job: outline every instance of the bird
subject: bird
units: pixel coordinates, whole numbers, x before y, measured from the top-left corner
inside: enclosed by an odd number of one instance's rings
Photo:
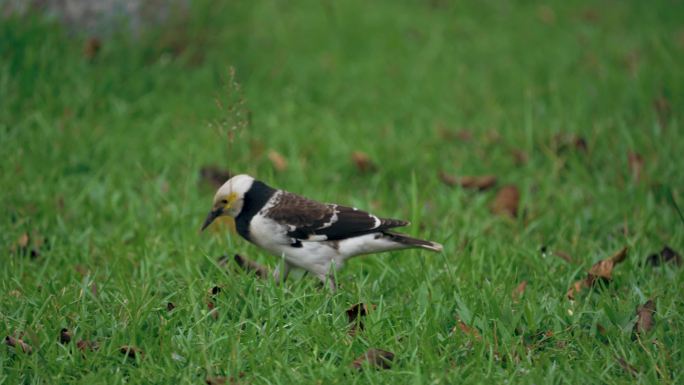
[[[318,278],[334,292],[336,288],[334,272],[342,268],[348,259],[358,255],[413,248],[420,248],[434,252],[440,252],[444,249],[441,244],[390,231],[395,228],[410,225],[409,221],[379,217],[356,208],[330,203],[323,203],[280,189],[273,188],[263,182],[245,174],[239,174],[228,179],[215,193],[211,209],[201,227],[202,232],[219,217],[226,217],[233,222],[234,228],[241,237],[284,261],[282,272],[280,267],[276,268],[273,275],[277,282],[284,282],[292,268],[302,268]]]

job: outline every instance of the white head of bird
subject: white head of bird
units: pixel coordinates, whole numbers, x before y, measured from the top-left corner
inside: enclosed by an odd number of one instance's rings
[[[234,218],[239,215],[243,207],[245,195],[254,182],[254,178],[248,175],[242,174],[233,177],[226,182],[219,188],[214,197],[212,209],[207,216],[202,226],[201,231],[207,227],[217,218],[223,216],[228,216]]]

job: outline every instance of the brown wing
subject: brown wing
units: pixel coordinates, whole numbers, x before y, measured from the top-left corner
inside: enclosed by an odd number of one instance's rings
[[[266,214],[270,218],[289,227],[288,236],[302,240],[336,240],[376,232],[407,225],[409,222],[401,220],[381,218],[358,209],[334,204],[325,204],[308,199],[292,193],[282,192],[276,204],[269,209]]]

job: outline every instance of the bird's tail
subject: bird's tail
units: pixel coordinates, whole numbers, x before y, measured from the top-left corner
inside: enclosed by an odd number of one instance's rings
[[[435,242],[414,238],[404,234],[395,233],[391,232],[384,232],[387,236],[391,237],[392,241],[403,244],[409,247],[416,247],[425,249],[436,252],[441,252],[443,249],[443,245]]]

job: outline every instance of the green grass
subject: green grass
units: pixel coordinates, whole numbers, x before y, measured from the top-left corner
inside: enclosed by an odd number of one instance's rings
[[[684,207],[683,127],[684,87],[684,8],[680,2],[497,2],[395,1],[297,2],[264,1],[212,6],[198,0],[184,29],[175,24],[134,38],[111,37],[92,61],[82,56],[83,36],[71,36],[59,26],[33,17],[0,20],[0,277],[0,337],[22,335],[34,350],[30,356],[0,345],[0,384],[70,383],[199,384],[209,375],[243,376],[244,383],[570,383],[681,383],[684,379],[684,272],[675,266],[647,268],[640,264],[665,244],[684,252],[684,226],[671,202],[670,194]],[[239,252],[272,267],[278,261],[233,235],[198,231],[215,191],[198,178],[201,166],[214,163],[316,199],[354,205],[384,216],[413,220],[408,232],[444,243],[444,254],[409,251],[355,258],[338,274],[339,292],[319,291],[315,277],[293,277],[282,287],[216,263],[217,256]],[[489,207],[496,191],[474,192],[446,186],[437,178],[440,170],[456,175],[496,174],[500,184],[516,184],[521,191],[520,216],[514,220],[490,214]],[[629,245],[629,260],[617,267],[609,287],[580,294],[574,303],[565,298],[566,289],[594,263]],[[234,66],[251,120],[230,144],[226,134],[237,114],[216,108],[215,98],[225,98],[229,66]],[[391,370],[352,372],[349,363],[370,347],[392,350],[397,356]],[[631,339],[636,306],[654,297],[657,308],[655,329],[638,341]],[[349,337],[345,309],[357,302],[377,304],[358,337]],[[22,254],[15,244],[23,232],[47,238],[36,259]],[[586,138],[588,151],[555,151],[554,137],[561,132]],[[359,174],[349,156],[356,150],[366,152],[379,167],[375,173]],[[645,160],[641,180],[632,179],[627,153],[638,152]],[[289,162],[288,170],[277,173],[265,154],[273,148]],[[121,345],[135,345],[145,352],[144,359],[130,360],[117,351]],[[79,339],[98,341],[100,349],[80,355],[72,344]],[[222,290],[216,297],[217,319],[207,312],[208,290],[217,284]],[[480,332],[481,340],[452,330],[459,319]],[[469,130],[472,140],[443,139],[443,131]],[[574,264],[540,251],[542,246],[571,253]],[[71,345],[60,346],[57,335],[64,326],[75,334]],[[521,281],[529,282],[523,297],[515,303],[510,294]],[[516,166],[513,150],[526,152],[529,162]],[[620,357],[637,369],[636,378],[619,366]],[[653,107],[666,99],[670,109]],[[233,87],[230,101],[240,98]],[[168,301],[178,307],[167,313]]]

